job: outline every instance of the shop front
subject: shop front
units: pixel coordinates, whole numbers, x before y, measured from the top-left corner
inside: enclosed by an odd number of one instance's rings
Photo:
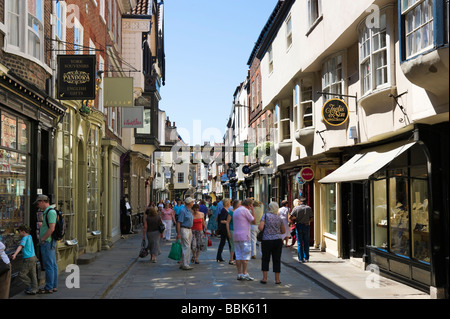
[[[5,244],[7,254],[12,255],[21,239],[16,230],[19,225],[26,224],[31,227],[33,237],[36,243],[39,221],[37,217],[37,208],[32,204],[39,192],[48,195],[54,203],[55,197],[53,192],[54,170],[53,152],[55,124],[62,118],[65,111],[64,107],[32,86],[20,80],[8,72],[1,70],[0,85],[0,115],[1,119],[0,132],[0,240]],[[17,278],[21,263],[21,254],[12,263],[12,276],[11,293],[14,294],[20,287],[20,282]]]
[[[437,197],[435,193],[447,192],[443,187],[448,181],[448,168],[443,170],[443,158],[448,159],[448,149],[443,156],[433,157],[432,153],[441,152],[439,147],[431,146],[426,140],[429,136],[425,130],[416,129],[410,138],[361,150],[343,165],[319,181],[323,184],[324,198],[333,192],[337,204],[336,217],[341,225],[334,226],[342,231],[339,245],[342,256],[360,256],[366,264],[376,265],[381,273],[428,292],[437,289],[435,294],[443,294],[448,271],[445,267],[445,256],[448,256],[448,228],[448,206],[445,206],[445,197]],[[437,190],[433,185],[439,185]]]

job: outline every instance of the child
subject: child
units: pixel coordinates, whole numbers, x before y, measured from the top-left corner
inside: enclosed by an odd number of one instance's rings
[[[26,225],[22,225],[17,229],[22,239],[16,251],[12,256],[13,261],[19,252],[23,249],[23,261],[22,268],[18,276],[21,280],[27,287],[24,293],[31,295],[36,295],[38,286],[36,271],[36,265],[37,259],[35,253],[32,236],[30,234],[30,228]]]

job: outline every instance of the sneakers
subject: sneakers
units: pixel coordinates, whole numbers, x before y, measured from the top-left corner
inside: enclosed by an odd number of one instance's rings
[[[242,279],[239,279],[239,276],[238,274],[238,280],[254,281],[255,279],[252,277],[247,273],[248,274],[241,274],[240,276],[241,276],[240,278]]]

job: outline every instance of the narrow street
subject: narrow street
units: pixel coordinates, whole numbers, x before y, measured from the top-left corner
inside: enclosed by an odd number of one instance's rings
[[[257,256],[256,260],[249,260],[248,272],[256,281],[237,281],[236,276],[236,266],[228,264],[228,248],[224,249],[223,258],[227,261],[220,263],[215,262],[216,253],[219,242],[216,236],[212,238],[213,245],[200,255],[199,264],[192,265],[194,269],[186,271],[180,270],[176,261],[167,258],[172,242],[162,242],[161,247],[162,252],[158,259],[157,263],[150,263],[150,257],[137,260],[122,279],[115,285],[105,297],[111,299],[144,298],[167,299],[335,299],[339,297],[296,271],[290,267],[282,266],[281,280],[283,284],[277,285],[274,282],[273,272],[270,270],[267,284],[261,284],[261,255]],[[284,248],[283,253],[287,253],[293,248]]]

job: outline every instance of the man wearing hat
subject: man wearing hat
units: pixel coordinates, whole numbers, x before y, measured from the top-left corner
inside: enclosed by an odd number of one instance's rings
[[[40,193],[34,203],[40,211],[43,211],[43,218],[39,233],[39,242],[42,260],[45,271],[46,283],[44,288],[39,290],[40,294],[49,293],[57,292],[58,276],[58,270],[55,251],[56,243],[51,236],[55,228],[57,217],[56,211],[54,209],[49,203],[49,197]]]
[[[193,269],[189,265],[191,251],[192,233],[191,229],[193,225],[193,216],[191,211],[194,201],[191,197],[185,198],[185,205],[181,207],[177,219],[177,240],[181,239],[182,251],[182,256],[180,269],[187,270]]]

